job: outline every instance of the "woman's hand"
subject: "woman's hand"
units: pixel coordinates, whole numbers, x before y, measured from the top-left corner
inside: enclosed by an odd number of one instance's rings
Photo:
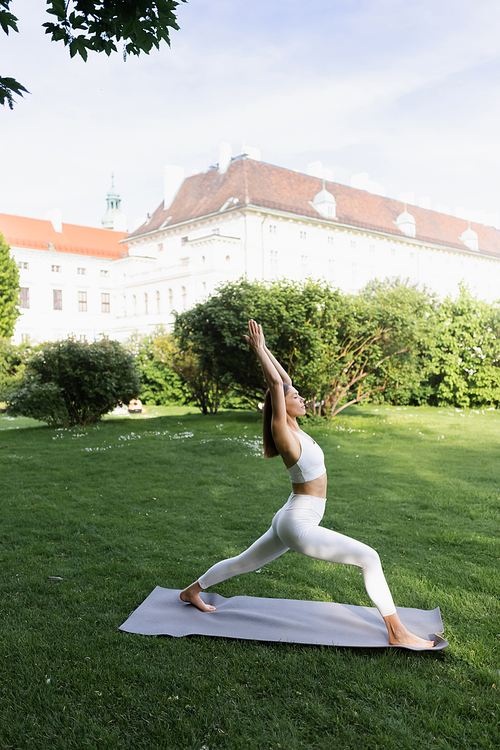
[[[249,335],[245,335],[243,336],[252,349],[256,350],[265,348],[265,340],[261,325],[257,324],[255,320],[251,319],[248,324]]]

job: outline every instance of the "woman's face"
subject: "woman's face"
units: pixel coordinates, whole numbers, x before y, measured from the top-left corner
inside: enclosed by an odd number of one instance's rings
[[[293,417],[303,416],[306,412],[306,409],[304,399],[301,397],[296,389],[290,386],[287,391],[285,398],[285,403],[287,414]]]

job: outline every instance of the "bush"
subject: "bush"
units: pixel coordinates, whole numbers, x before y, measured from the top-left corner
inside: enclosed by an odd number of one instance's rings
[[[436,312],[435,333],[426,353],[428,381],[432,388],[432,394],[429,400],[431,404],[440,406],[449,405],[462,408],[500,405],[500,341],[498,329],[499,312],[498,308],[476,298],[465,285],[461,285],[459,293],[455,299],[448,297],[440,304]]]
[[[11,344],[9,339],[5,338],[0,338],[0,402],[4,402],[12,391],[20,387],[24,370],[24,355],[23,348],[26,349],[26,345],[16,346]]]
[[[87,425],[99,421],[102,416],[114,408],[119,401],[127,403],[139,393],[139,378],[132,356],[116,341],[102,340],[91,344],[68,339],[61,342],[49,343],[27,361],[21,387],[8,398],[8,413],[30,417],[55,425],[71,426],[77,424]]]
[[[139,398],[146,404],[164,405],[177,404],[187,404],[191,399],[189,388],[183,379],[175,370],[172,365],[172,353],[174,348],[172,336],[160,328],[151,334],[144,336],[134,336],[127,344],[127,348],[134,355],[140,378],[140,387]]]

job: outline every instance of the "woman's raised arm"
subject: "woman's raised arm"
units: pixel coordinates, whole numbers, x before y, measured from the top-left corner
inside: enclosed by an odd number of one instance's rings
[[[292,381],[288,374],[282,366],[266,346],[265,350],[272,363],[273,363],[281,378],[283,383],[290,385],[292,385]]]
[[[249,335],[244,335],[245,339],[258,356],[261,363],[268,387],[275,382],[277,374],[281,384],[285,383],[292,386],[292,381],[287,373],[265,344],[265,340],[261,325],[256,323],[253,319],[248,322],[249,331]]]

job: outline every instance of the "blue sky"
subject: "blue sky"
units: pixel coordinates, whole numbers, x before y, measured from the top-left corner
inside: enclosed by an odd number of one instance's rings
[[[0,75],[17,77],[31,92],[13,110],[0,109],[0,211],[41,218],[52,208],[62,208],[64,221],[99,226],[112,171],[131,225],[162,201],[163,166],[167,163],[182,165],[189,175],[216,162],[219,142],[231,142],[234,155],[240,153],[242,141],[261,150],[263,161],[306,172],[308,162],[319,160],[333,172],[334,181],[349,184],[351,175],[365,171],[393,197],[408,191],[431,198],[432,208],[444,205],[500,212],[500,4],[494,0],[474,2],[439,0],[266,0],[194,0],[178,8],[181,31],[172,33],[172,46],[139,58],[92,56],[86,64],[76,58],[71,61],[64,45],[50,42],[40,26],[46,19],[43,0],[14,0],[13,11],[19,15],[20,35],[1,36]]]

